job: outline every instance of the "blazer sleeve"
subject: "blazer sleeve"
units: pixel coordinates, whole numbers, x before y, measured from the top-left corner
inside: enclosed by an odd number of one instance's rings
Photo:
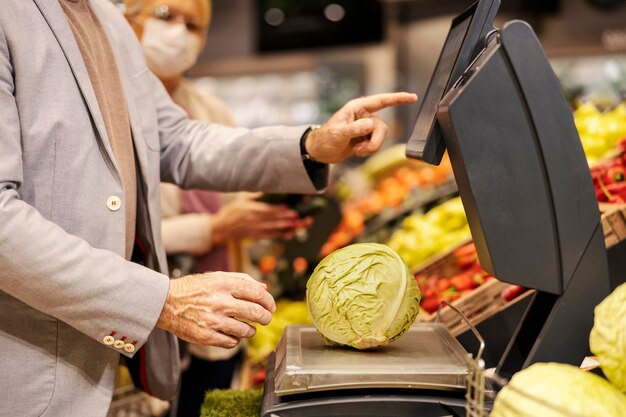
[[[56,224],[46,219],[37,209],[20,199],[20,186],[23,182],[22,150],[19,111],[14,96],[15,86],[9,48],[0,25],[0,290],[26,304],[67,324],[106,345],[105,337],[116,331],[115,339],[125,336],[128,343],[136,342],[136,352],[144,344],[155,325],[166,299],[169,283],[167,276],[132,263],[110,251],[95,248],[79,237],[69,234]],[[134,353],[110,346],[112,349],[130,357]]]
[[[183,110],[175,105],[156,76],[150,75],[157,112],[161,161],[161,177],[163,181],[175,183],[186,189],[192,188],[209,189],[217,191],[260,191],[282,193],[317,193],[327,186],[328,172],[320,188],[316,189],[305,169],[300,152],[300,139],[310,126],[287,127],[277,126],[253,129],[235,128],[188,119]]]

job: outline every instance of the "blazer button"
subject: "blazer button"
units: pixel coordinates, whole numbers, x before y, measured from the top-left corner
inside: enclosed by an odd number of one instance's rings
[[[131,343],[127,343],[126,345],[125,343],[124,350],[128,353],[133,353],[135,350],[135,345]]]
[[[118,211],[121,207],[122,203],[120,198],[117,196],[110,196],[107,200],[107,208],[111,211]]]
[[[103,338],[103,343],[108,346],[110,346],[114,344],[115,342],[114,336],[108,335]]]
[[[120,349],[124,348],[125,344],[125,342],[121,340],[116,340],[113,345],[115,348]]]

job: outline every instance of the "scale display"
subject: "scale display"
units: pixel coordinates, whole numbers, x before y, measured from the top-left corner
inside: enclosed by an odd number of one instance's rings
[[[406,153],[408,157],[419,159],[435,165],[439,164],[445,150],[445,146],[437,121],[437,112],[438,104],[446,93],[462,75],[485,44],[486,37],[493,29],[493,21],[500,5],[500,0],[480,0],[453,20],[452,24],[426,93],[421,101],[421,105],[413,131],[408,141]]]

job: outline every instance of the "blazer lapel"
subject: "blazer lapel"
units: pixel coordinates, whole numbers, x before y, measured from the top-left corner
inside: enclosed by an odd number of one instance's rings
[[[75,78],[87,105],[93,121],[98,131],[101,142],[110,160],[118,173],[119,171],[114,156],[95,94],[85,65],[80,51],[66,17],[62,9],[57,0],[34,0],[57,40],[71,68]]]

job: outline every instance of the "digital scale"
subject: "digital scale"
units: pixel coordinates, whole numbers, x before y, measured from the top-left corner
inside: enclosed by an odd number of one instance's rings
[[[535,289],[501,359],[495,372],[506,377],[537,362],[558,362],[579,365],[588,352],[588,337],[593,324],[593,308],[611,292],[604,237],[591,177],[570,109],[541,46],[529,25],[521,21],[508,22],[500,31],[492,28],[500,0],[481,0],[454,19],[407,146],[407,156],[438,165],[444,152],[448,151],[481,266],[501,281]],[[417,323],[397,341],[380,350],[366,352],[326,346],[313,326],[289,326],[268,365],[262,412],[262,417],[358,417],[428,417],[465,416],[466,379],[468,375],[467,350],[439,323]]]

